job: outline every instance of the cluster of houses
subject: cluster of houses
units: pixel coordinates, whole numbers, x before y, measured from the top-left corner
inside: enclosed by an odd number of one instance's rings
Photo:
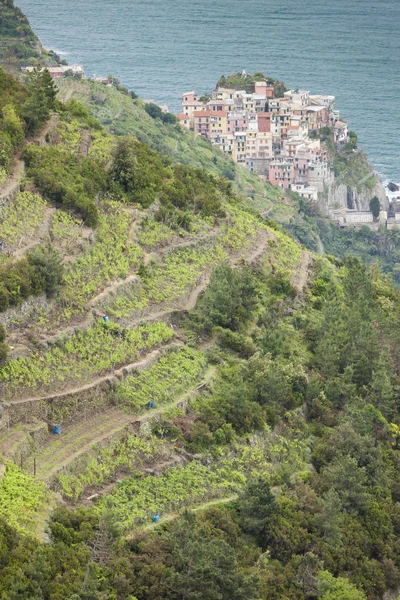
[[[332,183],[334,176],[329,166],[326,151],[315,133],[329,126],[337,144],[347,143],[349,134],[347,124],[340,120],[339,112],[335,108],[335,97],[328,95],[310,95],[309,91],[297,90],[287,91],[283,97],[277,98],[274,93],[274,86],[265,81],[259,81],[254,83],[254,93],[222,87],[217,88],[208,99],[201,98],[193,90],[182,95],[182,113],[176,115],[182,126],[210,140],[212,144],[231,156],[233,160],[285,190],[289,189],[312,201],[316,201],[319,193]]]

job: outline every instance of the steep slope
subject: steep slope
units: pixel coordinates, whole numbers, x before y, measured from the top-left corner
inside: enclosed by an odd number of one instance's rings
[[[37,64],[39,60],[43,63],[52,64],[53,60],[52,55],[45,50],[30,26],[28,20],[20,8],[16,7],[13,0],[0,0],[0,63],[6,66],[7,70],[18,73],[20,65],[33,64]]]
[[[0,597],[44,600],[169,599],[209,597],[229,600],[337,598],[379,600],[400,585],[398,490],[399,438],[398,390],[400,385],[400,294],[376,268],[370,271],[354,258],[322,257],[305,249],[272,220],[270,188],[235,167],[202,140],[150,119],[141,104],[119,91],[73,80],[66,81],[61,93],[72,92],[65,105],[53,99],[49,79],[38,78],[33,89],[9,81],[0,91],[0,107],[12,91],[16,124],[22,124],[26,94],[49,95],[45,116],[36,131],[9,147],[8,172],[13,191],[2,196],[0,232],[0,322],[0,359]],[[104,91],[103,116],[113,114],[113,129],[125,122],[118,136],[105,129],[75,98]],[[274,205],[284,221],[298,200]],[[236,185],[219,175],[228,164],[234,171]],[[132,123],[150,146],[129,135]]]

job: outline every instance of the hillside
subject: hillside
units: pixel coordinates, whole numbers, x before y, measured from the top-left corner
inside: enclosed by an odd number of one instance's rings
[[[243,172],[204,141],[149,116],[140,101],[117,89],[66,79],[58,95],[47,73],[36,73],[24,84],[0,70],[0,141],[2,145],[0,203],[0,598],[16,600],[148,600],[155,599],[264,600],[375,600],[398,596],[400,581],[398,467],[399,463],[400,293],[376,266],[370,269],[353,257],[341,259],[307,250],[270,217],[277,214],[291,228],[297,211],[317,241],[316,218],[295,197],[282,199],[279,191]]]
[[[0,0],[0,63],[6,66],[7,70],[18,73],[22,65],[31,65],[35,66],[39,63],[49,65],[53,64],[54,54],[45,50],[30,26],[28,20],[21,10],[15,6],[13,0]]]
[[[392,276],[396,284],[400,285],[400,275],[397,265],[400,254],[400,233],[395,230],[389,231],[383,228],[375,232],[365,227],[360,229],[341,229],[321,212],[320,208],[304,202],[297,194],[285,192],[260,180],[257,176],[237,166],[225,155],[207,141],[174,124],[164,124],[158,119],[152,119],[145,110],[143,103],[139,98],[133,100],[127,91],[89,81],[78,81],[67,77],[60,84],[60,98],[64,101],[74,98],[83,103],[93,116],[101,121],[104,126],[117,135],[134,134],[137,138],[173,161],[207,169],[210,172],[227,177],[234,183],[236,191],[256,211],[273,219],[293,235],[310,250],[319,253],[323,252],[344,258],[350,254],[357,256],[367,264],[378,263],[384,272]],[[364,153],[349,148],[339,153],[330,147],[333,166],[337,175],[335,184],[330,193],[329,201],[333,203],[338,195],[342,198],[349,188],[355,198],[370,194],[375,182],[372,168]]]

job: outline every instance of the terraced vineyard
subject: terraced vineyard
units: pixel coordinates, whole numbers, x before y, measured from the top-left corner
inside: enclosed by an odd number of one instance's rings
[[[76,97],[91,91],[96,115],[117,129],[134,121],[134,130],[151,148],[130,135],[117,137],[105,129],[74,99],[61,106],[53,96],[50,75],[34,74],[49,93],[48,122],[40,122],[27,140],[23,121],[32,84],[12,83],[0,70],[0,98],[8,88],[7,102],[15,102],[13,121],[21,135],[7,164],[8,183],[2,184],[0,238],[6,251],[0,254],[0,484],[1,558],[0,597],[9,598],[9,588],[26,598],[119,598],[200,598],[206,588],[211,598],[254,600],[258,598],[330,599],[326,581],[345,598],[378,600],[400,580],[395,477],[399,439],[398,420],[400,296],[378,269],[368,272],[358,260],[313,255],[266,217],[280,211],[295,228],[293,207],[281,202],[282,194],[231,163],[207,143],[180,129],[171,116],[151,118],[151,109],[116,85],[112,89],[73,79],[59,85]],[[0,111],[0,139],[6,129],[7,111]]]
[[[25,246],[28,240],[34,236],[43,220],[45,216],[45,212],[47,203],[41,196],[27,192],[21,192],[16,198],[7,205],[0,209],[0,239],[4,245],[4,249],[0,257],[4,259],[6,256],[6,251],[11,253],[21,245]]]
[[[205,457],[204,463],[195,460],[184,466],[178,466],[165,470],[160,477],[138,475],[118,483],[113,492],[96,504],[97,511],[112,507],[123,529],[131,530],[151,521],[154,513],[160,513],[162,522],[164,516],[188,507],[195,507],[212,499],[231,497],[242,489],[247,479],[256,476],[265,475],[274,487],[282,484],[279,469],[284,474],[285,469],[291,472],[308,472],[308,450],[307,443],[303,435],[291,445],[287,437],[275,436],[267,433],[253,439],[250,447],[246,444],[237,443],[226,457],[222,449],[218,458]]]
[[[16,359],[7,363],[0,372],[0,382],[3,398],[11,398],[20,397],[34,391],[56,389],[61,385],[64,389],[76,382],[84,383],[95,375],[99,375],[125,364],[138,360],[141,354],[165,343],[173,337],[174,332],[166,323],[148,323],[136,329],[128,330],[122,329],[115,325],[105,325],[101,323],[90,329],[79,331],[71,337],[60,341],[53,349],[42,354],[36,353],[27,358]]]

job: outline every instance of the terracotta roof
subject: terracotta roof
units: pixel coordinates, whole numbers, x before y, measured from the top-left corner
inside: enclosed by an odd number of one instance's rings
[[[189,119],[189,116],[185,114],[181,113],[182,114],[176,114],[175,117],[180,120],[184,120]]]

